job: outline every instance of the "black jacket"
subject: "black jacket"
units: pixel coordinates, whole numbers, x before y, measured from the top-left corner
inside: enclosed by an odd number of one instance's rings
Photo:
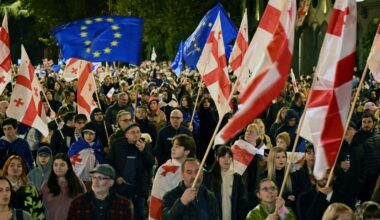
[[[75,128],[70,127],[65,124],[62,128],[61,131],[64,137],[64,139],[62,139],[62,137],[58,129],[54,131],[52,136],[50,145],[54,156],[58,153],[67,153],[71,145],[72,144],[76,141],[74,133],[75,132]]]
[[[204,198],[206,203],[206,208],[209,220],[216,220],[220,219],[218,208],[218,204],[214,194],[208,190],[202,185],[199,189],[197,199],[187,205],[182,204],[180,199],[186,188],[185,188],[183,180],[177,187],[165,194],[163,198],[163,220],[199,220],[198,215],[198,211],[200,207],[199,197]]]

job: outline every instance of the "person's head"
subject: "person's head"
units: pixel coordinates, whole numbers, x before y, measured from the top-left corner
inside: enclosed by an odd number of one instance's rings
[[[136,90],[132,90],[130,91],[129,92],[129,97],[130,101],[134,103],[135,102],[137,101],[137,91]]]
[[[147,115],[147,111],[145,107],[145,106],[140,105],[136,107],[135,115],[137,119],[142,120],[146,119]]]
[[[82,130],[82,136],[84,140],[88,143],[92,143],[96,141],[97,135],[97,130],[96,125],[92,122],[86,123]]]
[[[377,105],[376,107],[375,103],[371,102],[366,102],[363,107],[364,112],[367,112],[371,114],[371,115],[375,115],[375,114],[377,110]],[[375,95],[376,97],[376,93],[377,92],[373,91]]]
[[[118,125],[119,128],[124,131],[127,126],[132,123],[133,123],[133,118],[131,113],[127,111],[123,110],[119,111],[116,117],[116,118]]]
[[[164,91],[162,91],[162,100],[167,103],[169,103],[172,99],[172,93],[170,91],[166,90]]]
[[[159,103],[157,98],[155,96],[151,96],[148,101],[148,109],[153,112],[154,112],[158,111],[159,107]]]
[[[11,208],[12,188],[12,186],[10,182],[6,177],[2,176],[0,176],[0,206],[9,206],[7,207]]]
[[[264,135],[265,133],[265,125],[263,121],[261,121],[263,120],[258,118],[256,119],[255,119],[253,123],[257,125],[258,125],[260,131],[260,135]]]
[[[98,164],[97,166],[90,171],[92,183],[92,187],[91,185],[92,191],[96,194],[108,194],[110,189],[114,184],[116,175],[115,172],[114,168],[108,164]]]
[[[220,170],[224,170],[225,171],[229,169],[231,167],[233,159],[233,154],[231,148],[225,145],[220,145],[216,151],[215,155],[216,157],[216,166],[219,166]]]
[[[203,180],[203,171],[201,167],[200,166],[200,162],[195,158],[186,158],[181,167],[181,173],[184,184],[186,188],[190,188],[192,185],[194,181],[196,176],[199,169],[201,169],[201,171],[199,177],[195,186],[197,188],[200,186]]]
[[[192,101],[189,95],[185,95],[181,98],[180,105],[181,107],[188,108],[192,108]]]
[[[276,184],[271,180],[267,178],[265,178],[261,180],[260,181],[257,185],[256,191],[256,195],[260,201],[261,202],[267,205],[269,204],[273,204],[275,203],[278,192],[278,190]]]
[[[130,123],[125,129],[124,133],[126,138],[129,143],[136,144],[138,140],[139,140],[141,136],[141,132],[140,127],[137,123]]]
[[[182,159],[195,156],[195,142],[194,138],[188,135],[184,134],[181,134],[174,136],[172,140],[171,157],[173,159],[182,160]]]
[[[23,160],[20,156],[16,155],[11,155],[6,161],[3,167],[2,174],[1,176],[8,176],[14,179],[18,179],[21,180],[21,181],[24,186],[27,182],[26,173],[26,166]]]
[[[177,109],[175,109],[171,111],[170,118],[170,123],[173,128],[178,129],[180,127],[183,120],[183,115],[181,111]]]
[[[74,102],[76,97],[75,96],[75,92],[72,90],[65,90],[64,95],[65,93],[65,102],[68,103],[72,103]]]
[[[70,113],[70,109],[66,106],[62,106],[59,108],[57,113],[59,118],[64,119],[65,116],[69,113]]]
[[[75,124],[74,119],[76,114],[72,112],[68,112],[63,118],[65,125],[69,126],[70,127],[75,127]]]
[[[380,218],[380,206],[378,203],[371,201],[367,201],[363,203],[362,203],[358,209],[360,209],[361,213],[360,212],[360,217],[362,217],[362,220],[379,220]]]
[[[321,179],[317,179],[316,177],[316,186],[320,188],[324,188],[326,185],[327,184],[330,172],[332,172],[331,169],[326,170],[322,175],[322,178]],[[332,176],[333,180],[335,179],[335,176],[333,172]],[[330,183],[330,187],[333,183],[333,182],[332,180]]]
[[[96,108],[92,111],[91,116],[92,116],[91,119],[92,121],[99,122],[103,122],[104,118],[104,116],[102,110],[100,108]]]
[[[0,112],[3,112],[1,113],[6,114],[6,110],[7,110],[9,104],[8,101],[4,100],[2,101],[0,101]]]
[[[51,194],[52,192],[53,196],[55,196],[59,195],[61,191],[59,184],[58,179],[64,179],[67,181],[68,187],[68,194],[70,198],[73,198],[80,193],[84,191],[79,179],[75,173],[73,169],[72,164],[68,155],[63,153],[58,153],[54,158],[52,165],[52,170],[50,173],[47,183],[49,189]]]
[[[251,144],[256,145],[257,139],[259,138],[260,134],[260,129],[258,125],[254,123],[250,124],[249,124],[246,129],[244,135],[244,140],[250,143]]]
[[[309,165],[313,165],[315,162],[315,153],[313,144],[310,144],[310,143],[306,145],[305,156],[306,163],[311,164]]]
[[[127,81],[123,80],[121,80],[119,84],[121,89],[121,91],[126,92],[129,90],[129,86]]]
[[[333,203],[329,205],[325,211],[322,217],[322,220],[354,220],[355,218],[355,217],[351,208],[346,205],[342,203]]]
[[[52,152],[50,148],[47,144],[42,144],[39,148],[37,152],[37,163],[39,166],[46,167],[49,163],[49,162],[52,158]]]
[[[274,169],[281,170],[284,168],[285,168],[287,160],[286,150],[280,147],[275,147],[271,149],[268,156],[268,170],[269,172],[269,167],[273,167]]]
[[[276,118],[275,123],[280,124],[284,122],[286,113],[288,109],[288,107],[282,107],[278,112]]]
[[[119,106],[119,107],[123,107],[127,106],[129,98],[127,93],[126,92],[122,92],[118,94],[117,97],[117,102]]]
[[[54,98],[54,90],[47,90],[46,92],[46,96],[48,101],[52,101]]]
[[[286,126],[288,126],[292,127],[296,126],[299,119],[298,113],[296,112],[292,109],[289,109],[286,111],[285,118],[284,122]]]
[[[372,132],[375,126],[376,119],[375,118],[372,114],[368,113],[364,113],[362,117],[362,122],[361,129],[368,132]]]
[[[79,132],[81,132],[83,128],[87,122],[87,118],[86,115],[82,114],[77,114],[79,115],[75,115],[74,119],[74,123],[75,129]]]
[[[276,146],[279,147],[283,148],[284,150],[288,150],[287,149],[290,144],[291,139],[289,134],[290,133],[284,132],[281,133],[276,136]]]
[[[299,92],[298,92],[294,94],[293,100],[296,104],[301,105],[303,104],[304,100],[305,99],[303,94]]]
[[[12,140],[13,138],[14,140],[17,136],[17,120],[12,118],[6,118],[3,122],[2,126],[5,137]]]
[[[349,128],[348,126],[346,133],[345,134],[345,138],[344,138],[347,142],[351,143],[351,140],[352,142],[354,136],[356,133],[356,125],[352,120],[349,124]]]

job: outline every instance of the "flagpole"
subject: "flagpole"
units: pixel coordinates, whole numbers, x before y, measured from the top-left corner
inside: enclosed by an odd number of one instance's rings
[[[53,109],[52,109],[48,99],[47,98],[47,97],[43,89],[42,88],[42,92],[45,99],[47,103],[50,110],[51,111],[55,113]],[[54,117],[54,120],[57,126],[57,128],[60,133],[63,140],[64,140],[64,136],[61,130],[60,128],[59,130],[59,125],[56,118],[58,117]]]
[[[100,110],[102,111],[102,106],[101,108],[100,100],[98,94],[97,84],[96,83],[94,74],[92,74],[93,81],[95,89],[95,92],[98,104]],[[106,123],[103,117],[103,124],[104,126],[107,139],[108,141],[109,137],[108,130],[107,131]]]
[[[199,87],[198,92],[196,98],[196,99],[193,110],[191,119],[190,124],[191,127],[194,119],[194,118],[198,102],[201,91],[201,90],[203,86],[202,82],[203,82],[202,78],[201,78]]]
[[[291,165],[291,161],[293,160],[297,144],[298,144],[299,139],[300,135],[300,131],[302,127],[304,120],[308,107],[311,97],[311,93],[309,91],[308,95],[307,102],[306,102],[304,110],[297,128],[296,136],[291,153],[291,157],[287,160],[287,165],[283,180],[278,197],[281,197],[284,191],[285,185],[290,171]],[[312,86],[310,87],[310,91],[313,88],[316,80],[316,75],[318,75],[314,73],[312,84]]]
[[[333,171],[335,168],[337,162],[338,156],[341,150],[342,145],[348,128],[355,108],[356,103],[359,97],[360,92],[362,88],[364,81],[368,71],[368,64],[366,63],[358,88],[355,94],[355,96],[346,122],[343,135],[341,141],[340,146],[338,150],[337,155],[335,159],[333,167],[332,167],[325,187],[327,187],[329,186],[333,176]]]

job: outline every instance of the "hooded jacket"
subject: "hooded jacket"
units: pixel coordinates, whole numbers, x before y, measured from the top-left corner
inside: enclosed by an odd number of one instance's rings
[[[40,189],[43,183],[48,180],[49,174],[50,176],[52,162],[53,158],[51,149],[49,147],[45,146],[42,147],[37,150],[37,155],[43,150],[45,150],[49,151],[50,158],[48,162],[45,167],[42,166],[39,161],[37,156],[37,158],[36,161],[37,167],[36,167],[28,173],[27,178],[29,183],[35,186],[39,189]]]

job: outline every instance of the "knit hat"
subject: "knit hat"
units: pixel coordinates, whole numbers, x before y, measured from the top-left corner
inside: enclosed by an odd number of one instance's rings
[[[110,165],[108,164],[99,164],[89,172],[91,173],[89,174],[98,173],[99,173],[109,177],[112,179],[115,179],[116,175],[114,168]]]
[[[286,143],[288,147],[290,144],[290,140],[291,142],[290,136],[287,132],[283,132],[279,134],[278,134],[276,138],[276,140],[279,138],[283,139]]]
[[[44,145],[46,146],[42,146],[38,149],[37,154],[37,155],[44,154],[50,156],[52,155],[52,151],[51,150],[48,146]]]
[[[96,134],[97,129],[95,124],[92,122],[90,122],[86,124],[85,125],[82,130],[82,133],[89,132],[94,133],[92,134]]]

